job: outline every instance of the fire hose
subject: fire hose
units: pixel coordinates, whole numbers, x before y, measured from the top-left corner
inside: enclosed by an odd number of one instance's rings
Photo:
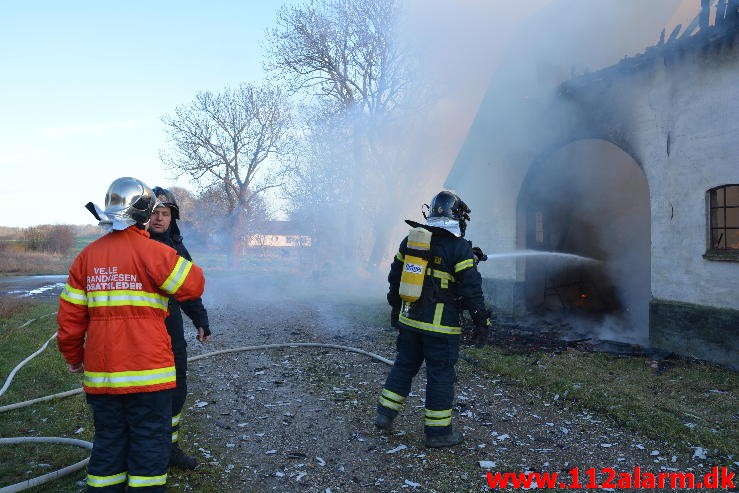
[[[333,344],[313,343],[281,343],[241,347],[216,351],[187,358],[188,363],[209,357],[230,353],[258,350],[300,347],[312,347],[336,349],[365,355],[389,365],[393,365],[392,361],[379,355],[353,347]],[[74,464],[38,477],[0,488],[0,493],[11,493],[25,490],[65,476],[85,467],[89,461],[89,457]],[[11,438],[0,438],[0,445],[9,445],[23,443],[54,443],[74,445],[92,450],[92,443],[83,440],[54,437],[13,437]],[[29,406],[38,403],[82,393],[82,387],[72,390],[8,405],[0,406],[0,413]],[[58,334],[54,334],[41,348],[18,364],[9,375],[0,392],[0,396],[6,391],[18,370],[34,357],[41,353]]]

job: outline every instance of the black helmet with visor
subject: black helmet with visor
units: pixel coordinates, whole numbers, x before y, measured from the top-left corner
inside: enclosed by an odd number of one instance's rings
[[[174,219],[179,219],[179,207],[177,203],[174,194],[170,190],[157,186],[152,189],[154,194],[160,202],[157,207],[165,206],[170,208]]]

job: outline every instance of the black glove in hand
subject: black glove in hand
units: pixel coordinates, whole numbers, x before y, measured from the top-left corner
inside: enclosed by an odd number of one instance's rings
[[[473,247],[472,250],[475,262],[475,263],[479,263],[480,262],[485,261],[488,259],[487,255],[483,253],[482,249],[479,247]]]
[[[392,307],[391,311],[390,320],[391,327],[398,329],[398,323],[400,312],[400,306],[396,306],[398,307]]]
[[[488,342],[488,338],[490,335],[490,329],[493,325],[490,321],[490,317],[488,316],[483,319],[479,319],[476,323],[475,331],[473,335],[473,342],[475,343],[475,347],[482,348],[486,346]]]
[[[476,348],[482,348],[486,346],[487,342],[490,332],[490,326],[480,326],[475,329],[473,336],[473,341]]]

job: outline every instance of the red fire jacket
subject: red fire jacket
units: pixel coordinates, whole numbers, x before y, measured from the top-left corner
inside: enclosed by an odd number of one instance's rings
[[[168,296],[173,295],[179,300],[193,299],[202,295],[204,288],[204,278],[202,270],[177,254],[175,250],[161,243],[150,240],[148,232],[132,226],[122,231],[114,231],[89,244],[75,259],[70,269],[68,280],[60,296],[58,315],[58,346],[68,364],[77,364],[84,361],[84,374],[83,385],[85,392],[96,394],[120,394],[155,391],[176,387],[175,369],[170,339],[164,321],[168,314]]]

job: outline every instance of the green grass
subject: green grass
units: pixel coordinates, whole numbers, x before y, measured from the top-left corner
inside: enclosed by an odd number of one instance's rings
[[[5,412],[0,415],[0,437],[38,436],[66,437],[92,441],[91,416],[82,394]],[[4,384],[7,377],[14,367],[41,347],[56,330],[55,316],[51,314],[56,308],[56,304],[37,303],[21,311],[0,320],[0,383]],[[45,350],[20,369],[16,374],[6,393],[0,396],[0,406],[10,404],[77,388],[81,386],[81,376],[68,373],[63,359],[56,348],[54,339]],[[87,457],[89,451],[74,446],[41,444],[20,444],[0,447],[0,487],[32,478],[75,463]],[[81,491],[77,482],[85,478],[85,469],[52,483],[54,491],[65,492]],[[49,483],[27,491],[49,491]],[[37,319],[28,325],[23,326],[29,319]]]
[[[93,234],[80,236],[76,236],[74,245],[68,254],[68,256],[74,257],[85,247],[92,242],[101,237],[103,233],[101,230],[100,234]]]
[[[482,350],[470,349],[467,353],[473,363],[492,375],[499,376],[512,385],[533,391],[548,399],[556,395],[600,416],[612,419],[619,426],[671,444],[677,448],[686,451],[695,446],[705,448],[720,461],[730,462],[727,456],[739,454],[739,429],[736,425],[739,388],[739,375],[734,371],[699,362],[676,360],[670,361],[666,370],[658,373],[644,357],[620,357],[599,353],[569,351],[559,354],[504,355],[492,346]]]

